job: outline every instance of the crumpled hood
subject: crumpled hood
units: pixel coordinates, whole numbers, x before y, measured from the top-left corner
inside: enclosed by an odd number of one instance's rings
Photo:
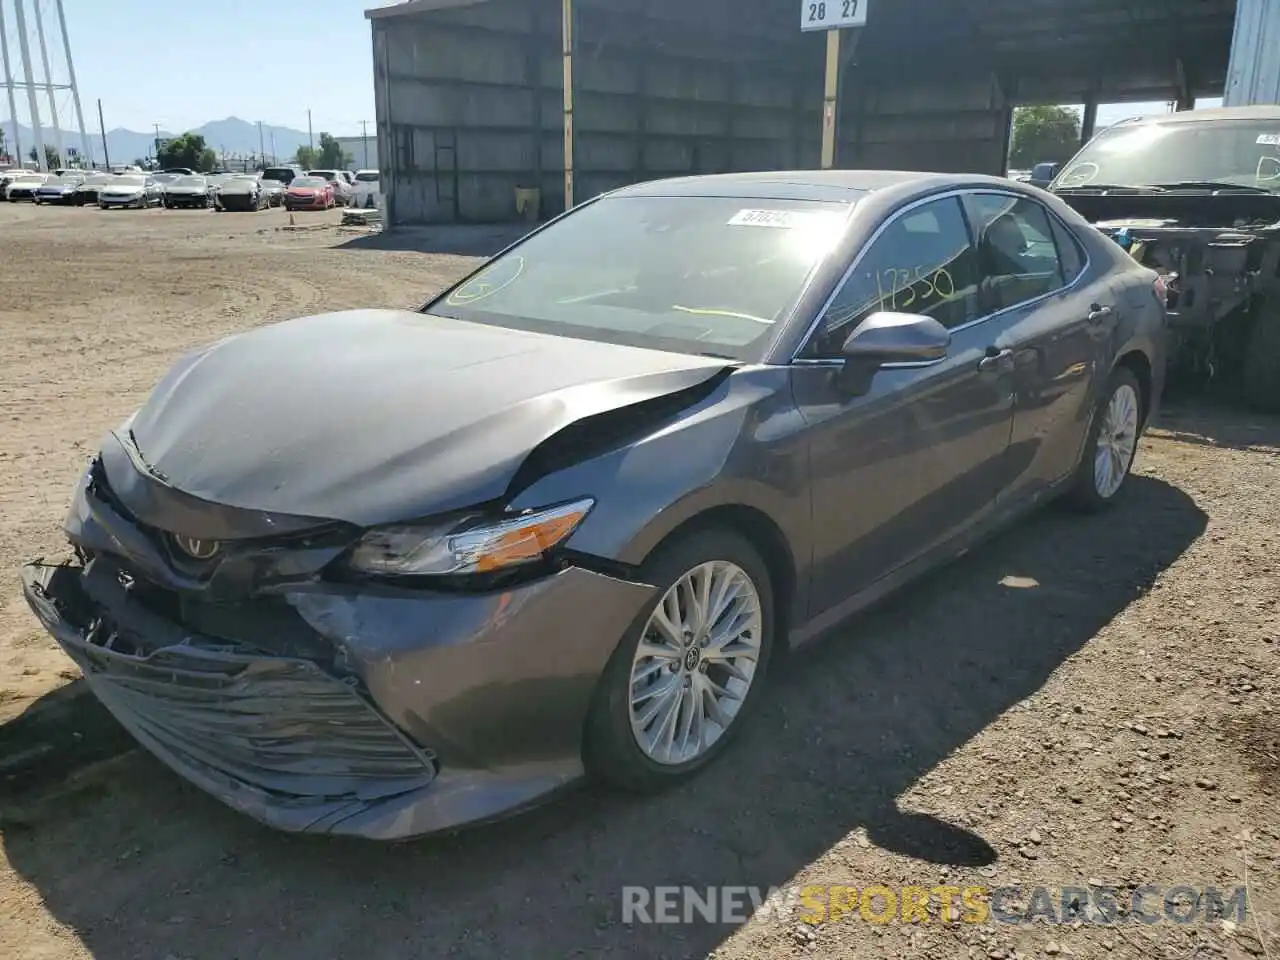
[[[162,380],[128,426],[140,456],[163,483],[198,498],[244,509],[334,519],[365,526],[426,516],[500,498],[530,450],[576,420],[701,384],[726,367],[725,360],[509,330],[405,311],[356,310],[287,321],[229,338],[183,359]]]

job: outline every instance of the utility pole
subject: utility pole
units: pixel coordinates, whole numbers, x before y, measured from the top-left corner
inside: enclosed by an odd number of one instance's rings
[[[260,145],[260,156],[265,167],[266,163],[264,138],[262,121],[260,119],[257,123]]]
[[[309,147],[314,151],[314,141],[312,131],[312,114],[309,108],[307,112],[308,116],[308,127]]]
[[[104,165],[109,172],[110,169],[110,163],[104,122],[103,117],[102,102],[99,97],[97,104],[101,139],[104,153]]]
[[[9,113],[13,130],[13,156],[20,167],[22,163],[22,152],[19,134],[19,126],[16,107],[15,89],[8,45],[7,27],[5,21],[4,8],[2,0],[0,0],[0,56],[3,62],[3,71],[8,103]]]
[[[279,163],[278,159],[274,137],[274,128],[270,132],[269,137],[272,149],[272,164]]]
[[[367,120],[360,120],[362,131],[363,169],[370,169],[368,151],[368,147]]]

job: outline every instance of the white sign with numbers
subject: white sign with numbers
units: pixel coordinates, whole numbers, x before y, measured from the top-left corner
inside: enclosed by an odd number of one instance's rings
[[[867,18],[867,8],[870,0],[802,0],[801,9],[801,31],[814,31],[838,28],[866,26]]]

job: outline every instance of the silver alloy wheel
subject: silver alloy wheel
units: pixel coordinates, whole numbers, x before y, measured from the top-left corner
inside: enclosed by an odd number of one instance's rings
[[[727,561],[709,561],[689,570],[667,590],[645,627],[633,659],[629,689],[631,729],[639,747],[650,760],[663,765],[680,765],[696,759],[710,749],[733,723],[754,681],[763,639],[763,622],[760,597],[755,584],[745,570]]]
[[[1138,431],[1139,401],[1134,389],[1124,382],[1114,392],[1105,410],[1097,438],[1094,467],[1095,490],[1101,498],[1108,499],[1115,495],[1123,483],[1131,465],[1136,448]]]

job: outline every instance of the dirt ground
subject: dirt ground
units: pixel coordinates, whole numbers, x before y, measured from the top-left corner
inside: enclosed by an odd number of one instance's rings
[[[694,782],[660,797],[630,800],[587,788],[519,819],[452,837],[388,846],[277,835],[223,808],[135,750],[17,804],[0,795],[0,958],[189,960],[460,957],[947,957],[1278,958],[1280,947],[1280,421],[1187,402],[1169,408],[1145,443],[1123,506],[1105,517],[1083,519],[1052,507],[855,622],[778,671],[768,707],[726,758]],[[166,367],[186,348],[256,324],[340,307],[413,305],[464,268],[489,238],[424,235],[405,245],[336,229],[336,214],[297,215],[298,230],[285,230],[288,215],[58,210],[0,203],[0,728],[76,677],[24,607],[15,572],[25,558],[62,553],[61,524],[70,486],[103,432],[133,410]],[[747,923],[624,923],[623,886],[866,886],[1047,887],[1248,887],[1244,922],[1080,923],[874,923],[858,915],[812,926],[798,912]]]

